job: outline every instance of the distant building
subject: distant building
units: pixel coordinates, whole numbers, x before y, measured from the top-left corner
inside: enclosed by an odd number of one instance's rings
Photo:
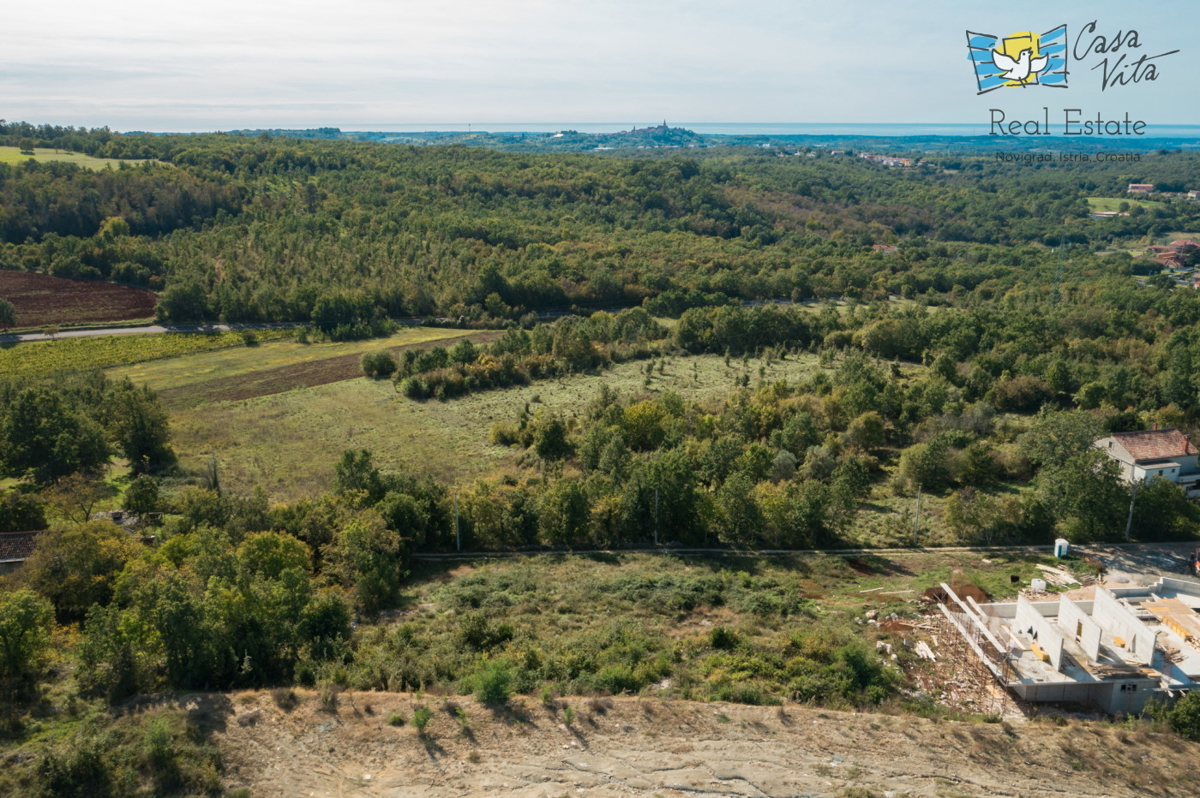
[[[874,251],[882,253],[894,253],[898,251],[898,247],[894,245],[884,244],[874,244],[872,247]]]
[[[1193,199],[1200,199],[1200,190],[1190,190],[1187,194],[1188,198]]]
[[[1154,184],[1129,184],[1127,191],[1129,193],[1137,193],[1148,194],[1154,191]]]
[[[1108,219],[1113,218],[1121,214],[1115,211],[1097,211],[1089,214],[1089,218],[1094,219]]]
[[[38,532],[29,531],[23,532],[0,533],[0,575],[6,574],[16,570],[26,561],[33,552],[35,544],[35,538]]]
[[[1097,440],[1093,445],[1118,462],[1122,479],[1131,484],[1142,484],[1157,476],[1179,485],[1188,498],[1200,498],[1200,467],[1196,466],[1200,450],[1192,442],[1189,436],[1176,428],[1159,430],[1147,430],[1114,434]]]

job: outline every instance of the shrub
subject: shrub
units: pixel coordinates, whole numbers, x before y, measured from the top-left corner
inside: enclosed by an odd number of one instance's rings
[[[497,661],[488,661],[475,675],[475,696],[482,703],[495,706],[503,705],[508,702],[512,694],[512,673],[507,665]]]
[[[390,726],[397,727],[403,726],[406,722],[402,715],[398,713],[392,713],[389,717],[387,722]]]
[[[423,737],[425,730],[429,722],[432,718],[432,712],[426,706],[420,706],[415,709],[411,721],[412,724]]]
[[[50,629],[53,618],[53,609],[49,601],[30,590],[24,589],[0,595],[0,680],[22,681],[38,676],[43,665],[43,660],[50,643]]]
[[[722,650],[730,650],[736,647],[738,640],[736,633],[726,627],[720,626],[716,626],[710,630],[708,636],[710,646],[715,649]]]
[[[1186,739],[1194,741],[1200,741],[1200,692],[1192,691],[1177,702],[1167,714],[1168,723],[1175,732]]]
[[[292,711],[295,707],[299,705],[299,698],[293,689],[282,687],[271,690],[271,696],[277,707],[286,712]]]
[[[341,686],[330,682],[322,682],[319,688],[319,696],[321,707],[324,711],[336,713],[338,708],[339,700],[339,696],[342,691]]]
[[[385,351],[366,352],[361,356],[360,365],[365,375],[374,379],[389,377],[397,371],[397,362],[390,352]]]

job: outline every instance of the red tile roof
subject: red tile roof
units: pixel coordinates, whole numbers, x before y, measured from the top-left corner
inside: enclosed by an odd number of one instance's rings
[[[34,539],[38,532],[15,532],[11,533],[0,533],[0,561],[24,561],[31,555],[34,549]]]
[[[1113,438],[1127,450],[1136,462],[1171,459],[1184,456],[1200,454],[1200,449],[1193,445],[1189,437],[1177,429],[1171,428],[1160,430],[1148,430],[1114,434]]]

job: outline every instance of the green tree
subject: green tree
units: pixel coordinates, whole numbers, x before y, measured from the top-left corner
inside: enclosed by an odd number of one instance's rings
[[[130,463],[133,470],[138,473],[158,470],[174,462],[176,456],[169,444],[170,438],[169,417],[159,401],[156,393],[147,386],[137,387],[127,378],[112,388],[108,401],[109,425],[121,453]]]
[[[33,155],[34,153],[36,143],[34,139],[27,137],[23,137],[18,142],[18,146],[20,154]]]
[[[1074,542],[1090,542],[1118,539],[1123,533],[1130,497],[1129,487],[1119,479],[1117,463],[1099,450],[1089,449],[1070,456],[1060,465],[1047,465],[1040,470],[1035,480],[1038,497],[1056,519],[1063,535]]]
[[[155,478],[147,474],[140,474],[132,480],[126,489],[122,499],[122,508],[128,512],[143,516],[158,511],[159,501],[159,484]]]
[[[940,492],[949,486],[951,478],[948,447],[945,442],[936,437],[925,443],[919,443],[909,447],[902,452],[900,460],[900,473],[912,483],[932,492]]]
[[[207,294],[203,286],[195,282],[188,281],[172,282],[160,295],[155,310],[157,320],[164,323],[176,324],[199,323],[207,320],[212,316]]]
[[[358,603],[365,613],[373,614],[390,605],[395,599],[406,572],[403,566],[403,548],[399,535],[386,527],[382,520],[377,517],[352,520],[338,535],[328,559],[339,573],[346,584],[353,586]]]
[[[14,306],[7,300],[0,298],[0,326],[6,330],[16,324],[16,311]]]
[[[40,483],[47,483],[72,473],[95,470],[108,461],[110,453],[103,429],[94,421],[73,407],[66,396],[46,386],[40,386],[19,391],[7,409],[0,408],[0,470],[7,476],[31,479]]]
[[[40,676],[50,644],[53,609],[49,601],[28,589],[0,593],[0,680],[4,681],[9,690],[17,688]]]
[[[1166,717],[1173,730],[1183,738],[1193,741],[1200,741],[1200,692],[1193,690],[1176,702],[1174,706],[1166,712]]]
[[[590,503],[582,484],[575,480],[559,480],[541,494],[538,504],[538,515],[541,538],[546,544],[577,544],[585,539],[590,515]]]
[[[761,526],[761,516],[759,508],[752,494],[754,484],[750,477],[741,472],[736,472],[725,481],[717,493],[718,520],[721,540],[725,542],[747,545],[752,543],[758,538]]]
[[[310,567],[311,553],[306,545],[292,536],[275,532],[261,532],[247,536],[238,550],[238,558],[247,570],[273,580],[279,580],[284,571],[291,569],[307,572]]]
[[[81,620],[93,604],[107,605],[112,598],[116,580],[126,564],[143,552],[141,544],[121,528],[107,521],[94,521],[67,529],[55,529],[41,534],[37,537],[34,550],[22,570],[22,578],[27,585],[52,602],[62,620]]]
[[[533,448],[538,457],[545,462],[560,460],[569,455],[571,451],[571,447],[567,437],[567,430],[562,421],[556,417],[551,417],[546,420],[540,420],[535,431]]]
[[[37,531],[46,528],[45,508],[43,500],[36,493],[28,493],[15,489],[0,491],[0,533],[7,532]]]
[[[1098,417],[1085,411],[1057,411],[1043,408],[1028,431],[1019,438],[1020,451],[1034,464],[1041,467],[1062,467],[1070,458],[1091,448],[1094,440],[1101,434],[1102,428]]]

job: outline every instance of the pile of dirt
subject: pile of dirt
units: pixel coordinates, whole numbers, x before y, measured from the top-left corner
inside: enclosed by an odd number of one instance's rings
[[[324,708],[316,693],[297,692],[293,701],[277,692],[193,697],[182,701],[224,753],[230,787],[248,787],[253,795],[358,798],[413,796],[639,796],[950,795],[1165,796],[1197,795],[1200,781],[1191,767],[1200,747],[1168,734],[1075,721],[1065,727],[1023,720],[998,724],[944,722],[904,716],[841,713],[811,709],[695,703],[644,698],[571,699],[548,706],[531,699],[517,699],[511,708],[492,710],[469,699],[378,693],[341,694],[336,708]],[[422,705],[433,713],[423,736],[412,726],[413,713]]]

